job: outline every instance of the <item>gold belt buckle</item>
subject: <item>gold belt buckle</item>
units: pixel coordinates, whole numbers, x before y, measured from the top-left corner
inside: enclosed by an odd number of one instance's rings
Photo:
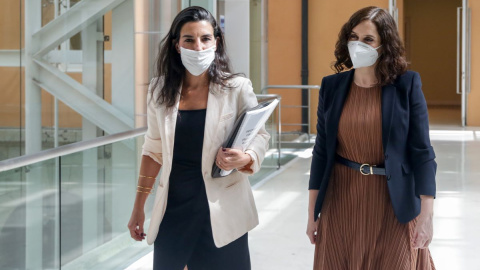
[[[372,165],[372,166],[368,164],[362,164],[360,167],[360,171],[362,175],[373,175],[373,167],[377,165]],[[367,166],[370,168],[370,172],[368,173],[364,173],[363,171],[363,167],[364,167]]]

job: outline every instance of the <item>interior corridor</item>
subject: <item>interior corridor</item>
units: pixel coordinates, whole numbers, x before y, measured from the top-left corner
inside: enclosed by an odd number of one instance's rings
[[[477,155],[480,151],[480,129],[463,129],[443,128],[439,126],[431,131],[431,139],[436,153],[438,166],[437,173],[437,197],[435,201],[434,228],[434,238],[430,248],[437,270],[480,269],[480,245],[480,232],[478,228],[480,224],[480,176],[480,160]],[[261,224],[249,233],[252,270],[297,270],[312,269],[314,246],[310,244],[305,232],[306,227],[308,195],[307,191],[312,148],[297,153],[298,157],[281,169],[277,175],[268,180],[253,187]],[[126,269],[150,269],[152,261],[152,252]]]

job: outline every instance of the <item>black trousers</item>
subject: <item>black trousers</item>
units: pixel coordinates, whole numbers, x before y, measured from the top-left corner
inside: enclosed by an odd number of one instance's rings
[[[166,216],[160,226],[159,235],[154,244],[154,257],[153,270],[183,270],[185,266],[188,266],[188,270],[251,270],[248,242],[248,233],[236,240],[225,246],[218,248],[214,244],[209,215],[202,219],[192,220],[183,217],[184,220],[174,216]]]

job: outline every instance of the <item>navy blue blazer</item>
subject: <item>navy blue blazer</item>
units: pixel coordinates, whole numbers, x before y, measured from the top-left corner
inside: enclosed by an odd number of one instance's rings
[[[435,174],[437,165],[435,161],[435,154],[430,142],[427,106],[421,87],[421,81],[418,72],[408,71],[396,79],[394,83],[382,87],[381,101],[382,121],[382,140],[384,152],[387,184],[395,215],[400,223],[406,223],[415,218],[420,212],[421,201],[419,195],[428,195],[435,196],[436,190]],[[338,125],[344,104],[350,90],[353,79],[354,70],[328,76],[323,78],[320,91],[317,115],[317,135],[313,153],[309,184],[309,189],[319,190],[314,211],[315,221],[321,211],[322,206],[335,161],[337,142]]]

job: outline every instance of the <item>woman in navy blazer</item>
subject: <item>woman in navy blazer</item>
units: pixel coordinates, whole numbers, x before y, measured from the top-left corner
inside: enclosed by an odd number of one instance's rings
[[[335,52],[337,60],[334,66],[338,73],[323,78],[319,95],[317,133],[313,154],[309,184],[309,201],[307,234],[312,244],[316,244],[315,261],[315,269],[412,269],[410,265],[417,265],[417,269],[430,269],[434,267],[427,247],[432,239],[433,231],[432,227],[433,204],[436,188],[435,179],[436,169],[435,154],[430,142],[427,106],[421,88],[421,81],[418,73],[406,70],[406,61],[404,55],[404,49],[397,32],[394,20],[385,10],[375,7],[369,7],[357,11],[343,27],[340,33]],[[376,86],[379,93],[378,109],[381,114],[376,121],[381,128],[381,146],[383,150],[383,163],[373,167],[366,165],[360,168],[365,162],[361,160],[346,160],[338,156],[339,138],[339,124],[346,102],[353,91],[374,91]],[[330,208],[337,204],[342,204],[341,209],[351,207],[353,215],[362,208],[362,198],[367,199],[370,185],[369,181],[386,182],[385,195],[393,220],[381,219],[381,224],[373,224],[377,221],[360,219],[342,220],[341,214],[330,211],[323,212],[326,205]],[[332,181],[345,181],[347,188],[351,185],[358,184],[359,179],[368,179],[365,188],[357,190],[359,201],[353,202],[342,202],[342,196],[332,195]],[[359,174],[351,179],[340,180],[331,173],[337,165],[353,174]],[[374,206],[358,215],[369,215],[368,211],[378,211]],[[350,239],[360,237],[364,234],[368,236],[356,242]],[[403,255],[388,253],[392,250],[400,250]],[[381,175],[374,180],[372,173]],[[377,231],[369,232],[375,227],[381,228]],[[368,143],[358,139],[357,144]],[[340,72],[346,69],[352,69],[345,72]]]

